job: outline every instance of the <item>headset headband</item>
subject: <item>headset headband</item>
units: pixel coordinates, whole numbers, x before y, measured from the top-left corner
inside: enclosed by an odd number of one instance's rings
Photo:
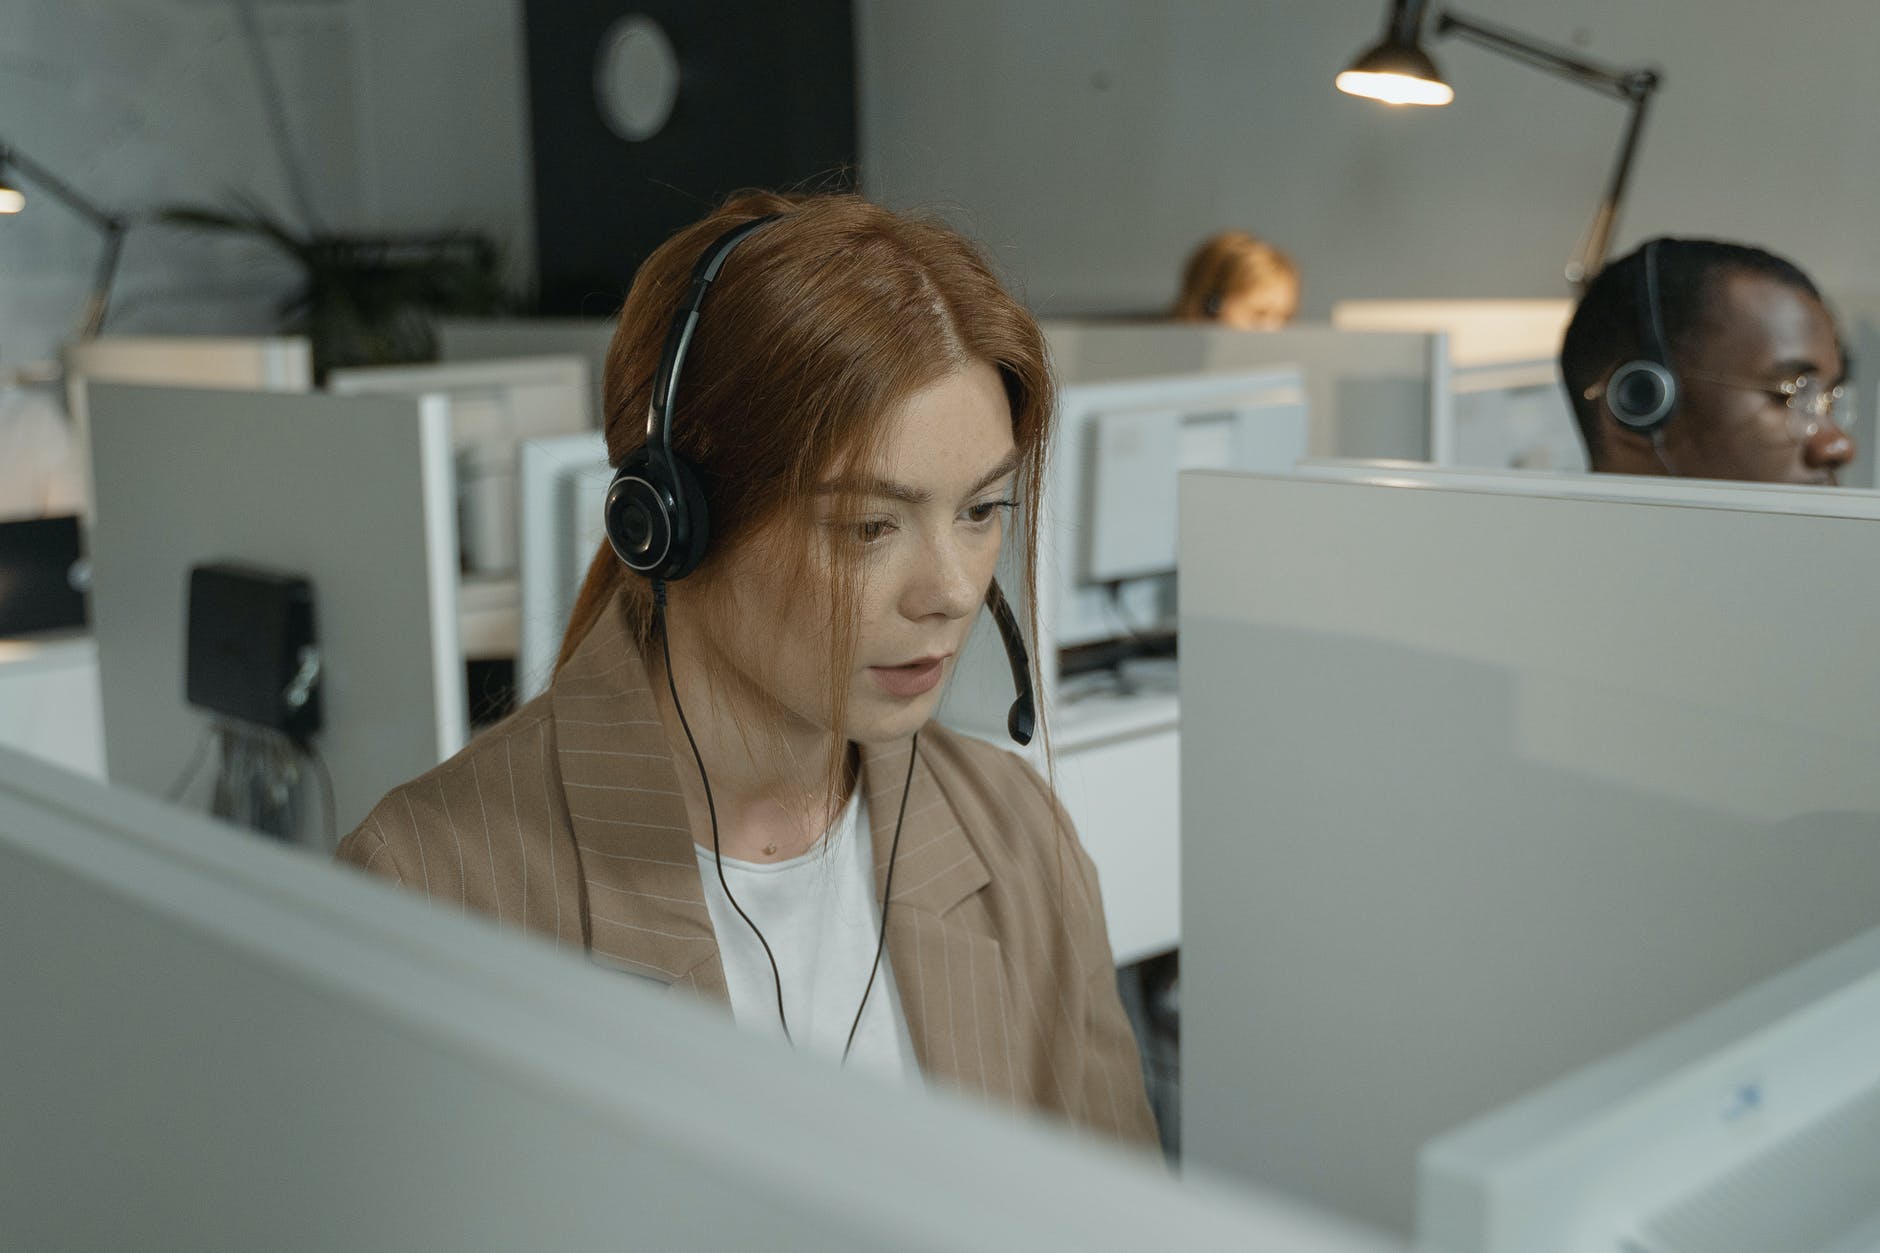
[[[1639,274],[1642,348],[1644,357],[1669,369],[1671,365],[1660,305],[1659,286],[1657,275],[1657,250],[1658,240],[1654,239],[1644,245],[1642,263]]]
[[[781,214],[770,214],[742,223],[723,233],[709,246],[696,264],[688,281],[688,291],[670,325],[655,377],[647,421],[647,444],[649,449],[656,447],[670,464],[672,455],[670,418],[682,369],[707,293],[735,247],[747,237],[775,221]]]

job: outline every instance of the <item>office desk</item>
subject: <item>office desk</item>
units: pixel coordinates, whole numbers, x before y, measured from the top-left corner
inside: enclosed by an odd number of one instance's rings
[[[0,639],[0,743],[95,779],[104,779],[103,736],[96,647],[89,633],[75,631]]]
[[[511,575],[464,575],[459,585],[459,620],[462,648],[467,661],[479,661],[517,658],[519,646],[520,618],[518,579]]]

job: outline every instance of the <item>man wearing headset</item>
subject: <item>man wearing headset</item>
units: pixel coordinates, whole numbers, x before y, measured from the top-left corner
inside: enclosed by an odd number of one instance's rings
[[[1585,292],[1564,337],[1559,363],[1592,471],[1830,485],[1855,454],[1848,364],[1832,317],[1813,283],[1796,265],[1755,247],[1709,240],[1658,238],[1606,266]]]

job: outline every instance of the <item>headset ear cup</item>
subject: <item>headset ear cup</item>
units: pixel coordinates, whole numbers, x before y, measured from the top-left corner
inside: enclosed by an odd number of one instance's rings
[[[603,521],[609,543],[622,563],[639,574],[654,577],[669,560],[673,546],[673,522],[668,496],[644,449],[628,458],[614,475],[605,498]]]
[[[1650,433],[1664,426],[1677,402],[1677,385],[1675,377],[1667,367],[1657,361],[1641,359],[1624,363],[1613,372],[1605,387],[1606,405],[1617,421],[1628,428],[1641,433]]]
[[[702,486],[695,470],[680,457],[668,460],[643,448],[626,459],[610,483],[605,502],[604,526],[611,546],[624,565],[644,576],[671,582],[695,571],[703,559],[709,538],[709,520]]]
[[[672,512],[674,521],[672,551],[664,578],[670,581],[680,579],[694,572],[703,561],[710,539],[709,512],[703,487],[696,470],[683,458],[675,455],[670,462],[671,482],[675,507]]]

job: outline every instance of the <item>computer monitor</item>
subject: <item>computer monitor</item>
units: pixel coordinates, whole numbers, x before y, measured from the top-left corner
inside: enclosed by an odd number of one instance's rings
[[[83,627],[86,619],[81,535],[78,516],[64,516],[0,521],[0,637]]]
[[[1158,1163],[938,1091],[882,1084],[739,1031],[730,1018],[651,984],[336,866],[312,862],[132,793],[108,789],[0,749],[0,913],[7,921],[7,956],[0,964],[0,1102],[7,1128],[0,1140],[0,1245],[10,1249],[422,1249],[1005,1250],[1284,1249],[1294,1253],[1385,1253],[1396,1246],[1296,1205],[1204,1180],[1175,1181]]]
[[[1188,469],[1240,469],[1285,473],[1306,454],[1309,418],[1302,378],[1296,369],[1257,370],[1153,377],[1065,386],[1060,398],[1052,477],[1044,505],[1040,557],[1057,590],[1052,632],[1060,648],[1137,632],[1173,627],[1178,475]]]
[[[1453,437],[1446,465],[1567,471],[1583,471],[1588,467],[1584,447],[1553,356],[1539,359],[1454,367],[1451,371]]]
[[[1849,1251],[1880,1246],[1880,930],[1850,941],[1682,1024],[1430,1142],[1420,1153],[1418,1248],[1426,1253],[1574,1253],[1633,1249],[1667,1253],[1730,1253],[1737,1250]]]
[[[1326,325],[1296,324],[1276,331],[1252,333],[1210,324],[1062,319],[1042,323],[1061,382],[1068,386],[1210,372],[1295,369],[1302,375],[1310,418],[1308,449],[1314,456],[1432,458],[1439,430],[1449,422],[1449,347],[1444,333],[1407,330],[1345,330]]]
[[[519,510],[521,557],[519,571],[520,641],[516,670],[517,698],[523,702],[546,690],[574,602],[592,560],[604,538],[603,511],[606,490],[612,476],[603,434],[595,433],[527,441],[521,447]]]
[[[1413,1228],[1416,1152],[1426,1140],[1880,924],[1879,662],[1871,587],[1880,584],[1880,514],[1870,493],[1560,475],[1476,474],[1409,468],[1374,483],[1196,473],[1183,477],[1181,637],[1184,1156],[1407,1233]]]

